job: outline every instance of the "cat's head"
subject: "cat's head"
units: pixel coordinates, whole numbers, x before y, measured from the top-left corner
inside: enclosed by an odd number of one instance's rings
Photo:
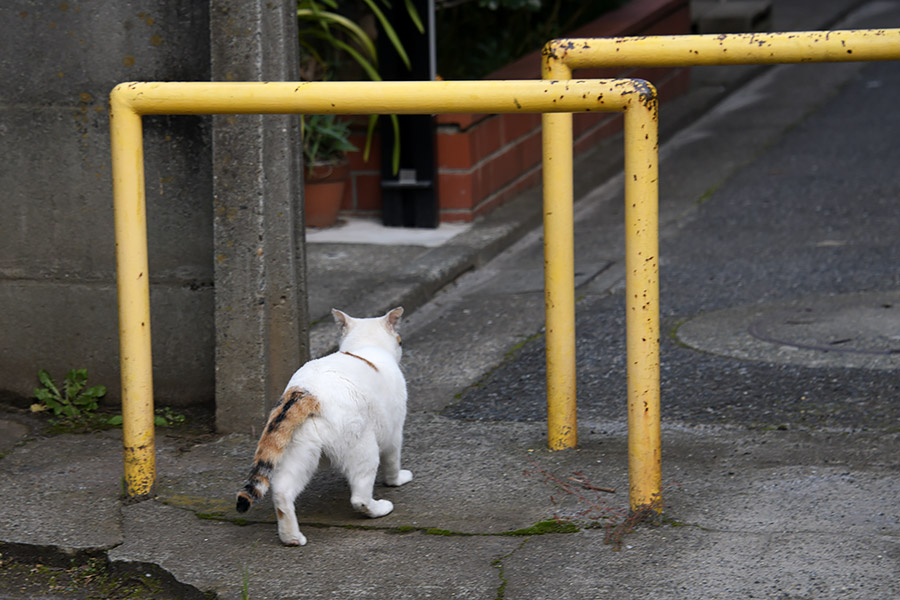
[[[354,318],[339,310],[332,308],[332,313],[337,324],[341,326],[341,335],[340,350],[347,351],[372,346],[379,347],[393,354],[398,362],[401,356],[401,338],[398,332],[399,325],[403,312],[403,307],[398,307],[380,317],[368,318]]]

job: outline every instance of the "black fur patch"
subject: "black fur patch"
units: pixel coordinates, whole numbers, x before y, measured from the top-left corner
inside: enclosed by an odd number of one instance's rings
[[[268,433],[272,433],[279,427],[281,423],[287,416],[288,412],[298,400],[302,398],[302,394],[296,392],[291,394],[290,398],[285,402],[280,412],[272,421],[267,429]]]
[[[239,495],[237,498],[236,508],[237,512],[242,513],[247,512],[252,504],[249,499],[242,495]]]
[[[272,472],[275,466],[270,461],[260,460],[255,463],[253,470],[255,474],[257,473],[263,476],[268,477]]]

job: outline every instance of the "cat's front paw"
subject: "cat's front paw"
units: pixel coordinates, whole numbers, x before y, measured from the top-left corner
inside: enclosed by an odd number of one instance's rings
[[[410,470],[401,469],[393,479],[386,479],[385,482],[386,485],[395,487],[404,485],[409,482],[413,479],[413,475]]]
[[[298,532],[295,536],[289,536],[287,535],[283,536],[279,536],[282,542],[286,546],[305,546],[307,543],[307,538],[303,534]]]

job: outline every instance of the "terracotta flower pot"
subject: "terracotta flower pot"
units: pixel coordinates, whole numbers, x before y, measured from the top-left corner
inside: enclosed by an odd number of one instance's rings
[[[336,222],[343,198],[345,185],[349,178],[350,171],[349,162],[344,161],[337,163],[323,163],[305,167],[304,203],[305,207],[305,223],[307,227],[323,228],[333,226]]]

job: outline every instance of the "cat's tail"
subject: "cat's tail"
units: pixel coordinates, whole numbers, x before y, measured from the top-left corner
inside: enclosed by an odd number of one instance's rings
[[[269,485],[269,478],[280,460],[296,428],[311,416],[318,414],[319,408],[318,400],[307,391],[296,387],[288,388],[270,413],[256,450],[254,461],[243,489],[237,493],[236,511],[243,513],[247,511],[255,500],[261,499],[267,492]]]

